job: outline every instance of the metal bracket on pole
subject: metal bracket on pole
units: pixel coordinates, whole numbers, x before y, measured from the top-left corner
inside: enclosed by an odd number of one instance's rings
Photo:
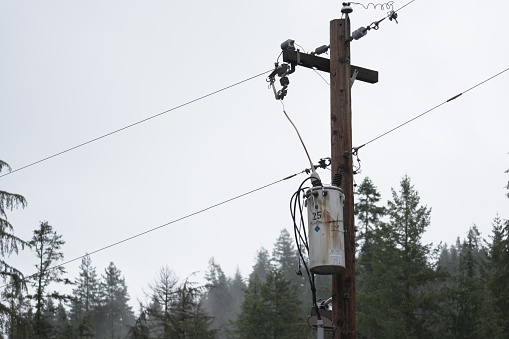
[[[354,68],[353,73],[350,80],[351,82],[351,87],[352,87],[356,79],[358,74],[359,74],[359,72],[356,68],[355,70]]]

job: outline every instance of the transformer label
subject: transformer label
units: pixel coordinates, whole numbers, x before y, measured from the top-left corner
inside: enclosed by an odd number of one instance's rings
[[[330,264],[334,265],[338,265],[342,264],[343,258],[343,254],[341,250],[337,249],[330,249],[329,260]]]

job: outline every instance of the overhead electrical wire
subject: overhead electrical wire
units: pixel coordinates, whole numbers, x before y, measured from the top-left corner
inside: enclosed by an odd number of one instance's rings
[[[72,147],[49,156],[16,169],[6,173],[0,175],[2,177],[9,175],[40,163],[61,155],[84,146],[122,131],[140,124],[170,112],[191,104],[226,90],[246,82],[254,79],[267,73],[273,70],[268,70],[240,81],[217,90],[174,107],[136,122],[115,130]]]
[[[252,190],[228,199],[197,211],[184,216],[161,225],[137,234],[116,242],[105,246],[83,255],[64,262],[60,264],[50,267],[49,270],[53,270],[59,267],[61,267],[81,259],[88,255],[92,255],[118,245],[147,234],[170,225],[191,217],[202,213],[225,204],[256,192],[290,179],[298,175],[303,173],[307,173],[308,169],[303,170],[303,171],[290,175],[286,177]],[[35,275],[31,275],[23,279],[26,280]],[[0,287],[5,287],[6,285]]]
[[[387,135],[402,127],[419,118],[446,104],[456,99],[466,93],[478,87],[499,76],[508,71],[509,71],[509,68],[507,68],[494,75],[480,82],[473,86],[454,96],[439,104],[416,116],[395,127],[388,131],[383,133],[380,135],[357,147],[354,147],[353,150],[355,152],[359,149]]]

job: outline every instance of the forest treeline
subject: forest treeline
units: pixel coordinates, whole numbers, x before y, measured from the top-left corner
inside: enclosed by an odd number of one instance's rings
[[[194,276],[182,279],[172,270],[170,262],[155,273],[153,281],[147,283],[147,296],[134,311],[131,307],[127,284],[120,270],[113,262],[100,273],[89,256],[83,256],[77,277],[69,278],[64,266],[58,266],[64,259],[62,248],[65,242],[49,222],[41,222],[30,240],[15,237],[14,228],[7,219],[8,211],[27,206],[23,195],[0,191],[0,283],[0,332],[4,338],[132,338],[136,339],[161,338],[239,339],[278,338],[298,339],[314,338],[317,334],[306,324],[313,302],[309,280],[300,264],[300,258],[292,235],[283,228],[271,251],[261,247],[256,253],[251,273],[243,277],[238,269],[233,277],[226,276],[218,262],[211,258],[205,276],[205,285],[198,285]],[[495,215],[491,227],[491,234],[483,237],[474,224],[452,244],[424,244],[421,237],[430,225],[431,208],[421,203],[419,195],[408,176],[404,176],[385,205],[375,184],[367,176],[356,189],[355,209],[357,236],[356,276],[357,284],[357,337],[362,338],[509,338],[509,221]],[[24,249],[33,251],[36,274],[28,276],[9,264],[9,258]],[[328,299],[331,295],[331,276],[314,276],[317,301]],[[0,171],[10,169],[7,163],[0,161]],[[327,332],[325,337],[332,338],[332,332]],[[69,295],[60,290],[73,290]],[[506,186],[509,199],[509,181]]]

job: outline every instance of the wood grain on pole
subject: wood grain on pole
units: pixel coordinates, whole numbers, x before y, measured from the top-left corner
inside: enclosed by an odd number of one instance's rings
[[[356,338],[355,325],[356,320],[355,307],[355,245],[354,214],[352,156],[345,156],[352,148],[351,94],[350,67],[350,43],[346,43],[345,25],[347,25],[347,19],[337,19],[330,22],[330,67],[331,101],[331,157],[332,175],[337,172],[339,168],[343,168],[342,182],[341,187],[345,195],[344,210],[345,240],[345,272],[332,277],[332,287],[333,297],[332,301],[333,321],[336,327],[333,338],[351,339]]]

